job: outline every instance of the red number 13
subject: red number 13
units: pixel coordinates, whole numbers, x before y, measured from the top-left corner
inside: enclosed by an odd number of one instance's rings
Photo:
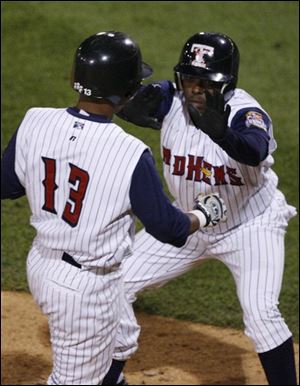
[[[84,200],[89,180],[89,174],[84,170],[70,163],[69,164],[71,171],[70,170],[69,182],[75,186],[78,180],[78,185],[76,190],[71,188],[70,191],[69,200],[66,204],[62,215],[62,219],[67,222],[70,226],[75,227],[78,223],[82,208],[83,200]],[[42,159],[45,164],[45,178],[42,182],[45,188],[45,202],[42,209],[50,212],[56,214],[55,205],[55,191],[58,187],[55,182],[56,172],[56,160],[50,158],[42,157]],[[73,202],[73,207],[72,205],[69,201]]]

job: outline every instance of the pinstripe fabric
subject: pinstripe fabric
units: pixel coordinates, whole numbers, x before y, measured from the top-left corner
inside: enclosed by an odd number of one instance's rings
[[[292,213],[291,207],[286,202],[281,192],[276,191],[275,197],[269,207],[263,214],[224,234],[210,235],[200,231],[190,236],[184,247],[178,248],[159,242],[143,230],[137,234],[134,247],[134,254],[126,259],[123,267],[125,291],[128,300],[124,305],[117,337],[117,342],[114,354],[114,358],[118,360],[128,359],[136,350],[138,346],[137,340],[139,335],[140,329],[133,314],[131,303],[135,301],[138,293],[152,287],[160,287],[170,280],[183,274],[198,265],[207,258],[217,259],[224,263],[232,273],[236,285],[238,297],[243,311],[246,336],[251,338],[258,353],[268,351],[278,346],[290,337],[291,333],[280,313],[278,303],[282,280],[284,261],[284,240],[285,230]]]
[[[124,257],[129,254],[132,246],[134,224],[129,195],[132,174],[141,155],[147,147],[139,140],[127,134],[118,126],[108,121],[99,122],[72,115],[66,109],[34,108],[28,111],[19,128],[17,136],[15,170],[20,181],[25,187],[32,213],[31,222],[37,233],[27,259],[27,271],[29,287],[36,302],[48,317],[53,355],[53,368],[47,384],[74,385],[96,385],[101,383],[110,366],[112,357],[124,294],[120,265]],[[64,252],[70,254],[76,262],[82,265],[81,269],[61,260]]]
[[[45,250],[34,244],[27,259],[27,273],[30,290],[36,302],[41,308],[44,314],[48,316],[48,320],[51,339],[53,358],[53,369],[47,384],[74,385],[95,385],[100,384],[110,366],[116,335],[122,301],[122,284],[121,271],[119,270],[106,275],[98,274],[98,268],[81,270],[62,261],[60,252]]]
[[[272,126],[269,130],[270,140],[269,150],[270,154],[258,167],[254,167],[241,164],[232,159],[221,147],[211,140],[209,136],[192,125],[189,117],[183,107],[183,97],[182,93],[177,93],[170,110],[163,122],[161,137],[161,150],[163,156],[163,147],[172,151],[169,164],[163,163],[164,175],[170,191],[175,198],[179,207],[186,211],[192,210],[194,198],[199,193],[207,194],[218,192],[227,205],[229,214],[227,221],[205,231],[209,233],[222,233],[251,219],[262,213],[269,205],[275,192],[278,181],[276,174],[269,168],[275,163],[271,154],[276,148],[276,143],[273,137]],[[229,124],[238,110],[247,107],[261,107],[255,99],[241,89],[236,89],[228,103],[231,107],[231,113],[229,117]],[[197,180],[195,171],[189,176],[188,170],[189,156],[193,156],[194,164],[196,157],[203,157],[202,168]],[[216,168],[221,168],[224,172],[224,182],[218,184],[216,178]],[[182,170],[180,167],[180,173],[176,173],[176,164],[175,157],[182,157]]]
[[[16,145],[16,172],[21,183],[25,186],[27,195],[32,212],[31,223],[37,230],[37,239],[45,248],[63,250],[71,254],[77,262],[86,266],[110,267],[120,262],[125,251],[131,247],[131,229],[133,221],[129,196],[129,191],[132,173],[141,155],[146,147],[141,141],[127,134],[119,127],[112,123],[102,123],[87,121],[75,117],[67,113],[65,109],[35,108],[28,111],[19,129]],[[70,169],[70,164],[74,164],[79,168],[87,172],[89,176],[89,181],[83,202],[81,212],[77,226],[73,228],[66,222],[61,219],[66,203],[74,204],[70,199],[70,189],[78,189],[78,184],[74,187],[69,183]],[[45,189],[42,183],[45,177],[45,166],[41,160],[41,156],[56,160],[56,177],[55,182],[58,187],[54,192],[56,216],[42,209],[45,199]],[[76,121],[81,121],[84,125],[83,129],[73,128]],[[75,142],[69,139],[76,136]]]
[[[271,154],[276,148],[272,126],[269,129],[270,140],[268,157],[256,167],[252,167],[238,163],[230,157],[204,133],[193,126],[182,104],[183,96],[177,92],[170,110],[164,120],[161,135],[161,153],[163,160],[164,175],[170,191],[176,200],[175,205],[184,211],[192,210],[194,199],[200,192],[205,194],[218,192],[225,202],[228,210],[228,221],[210,229],[202,229],[190,236],[185,246],[179,249],[159,242],[144,231],[139,232],[136,238],[133,255],[124,262],[124,279],[128,302],[124,305],[114,358],[122,360],[131,356],[136,351],[139,327],[131,311],[131,304],[136,298],[136,294],[144,289],[163,285],[170,280],[183,274],[207,258],[214,258],[223,262],[230,270],[235,280],[238,297],[242,308],[246,335],[251,338],[258,353],[268,351],[280,345],[292,335],[279,311],[278,302],[283,275],[284,259],[284,236],[289,219],[296,215],[295,208],[287,204],[283,195],[277,188],[278,178],[271,168],[274,162]],[[247,107],[261,107],[258,102],[243,90],[236,89],[228,102],[231,107],[230,122],[239,109]],[[195,164],[196,156],[201,164],[201,172],[189,169],[189,159]],[[217,179],[217,168],[222,168],[223,173],[222,178]]]

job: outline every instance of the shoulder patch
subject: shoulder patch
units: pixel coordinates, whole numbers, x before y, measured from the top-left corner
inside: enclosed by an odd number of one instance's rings
[[[247,127],[254,126],[262,129],[266,131],[267,131],[267,127],[266,124],[263,119],[263,115],[257,112],[253,111],[250,111],[246,113],[246,120],[245,122]]]

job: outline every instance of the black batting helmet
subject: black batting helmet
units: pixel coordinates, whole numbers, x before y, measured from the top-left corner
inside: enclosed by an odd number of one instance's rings
[[[238,48],[232,39],[225,35],[220,33],[213,33],[201,32],[194,35],[188,39],[183,48],[178,63],[174,68],[177,87],[181,90],[181,81],[180,74],[187,74],[197,76],[201,78],[217,82],[221,82],[224,84],[222,90],[225,92],[235,88],[238,80],[239,58],[239,52]]]
[[[129,36],[121,32],[109,31],[107,32],[101,32],[91,36],[82,42],[76,51],[73,68],[72,81],[72,87],[78,92],[84,95],[99,99],[106,99],[117,105],[129,98],[137,91],[142,80],[150,76],[153,72],[152,68],[148,65],[142,62],[141,53],[138,45]]]

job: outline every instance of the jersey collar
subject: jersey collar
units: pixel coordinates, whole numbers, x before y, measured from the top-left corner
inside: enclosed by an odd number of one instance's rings
[[[86,120],[102,123],[111,123],[112,121],[103,115],[100,115],[86,112],[86,111],[78,109],[77,107],[69,107],[68,109],[67,107],[67,112],[72,115],[78,118],[80,118]]]

